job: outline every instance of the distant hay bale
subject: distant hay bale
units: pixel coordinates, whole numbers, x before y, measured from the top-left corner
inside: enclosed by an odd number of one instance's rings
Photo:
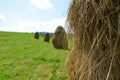
[[[73,46],[70,54],[67,60],[68,72],[68,80],[120,80],[120,22],[120,0],[71,0],[71,5],[70,5],[68,14],[67,21],[70,26],[70,28],[74,31]]]
[[[47,42],[51,41],[50,40],[50,36],[49,33],[45,33],[44,37],[44,41]]]
[[[39,39],[39,33],[37,32],[35,32],[34,37],[35,39]]]
[[[68,49],[68,44],[67,35],[63,27],[62,26],[58,26],[54,34],[53,35],[52,43],[54,47],[54,48],[61,49]]]

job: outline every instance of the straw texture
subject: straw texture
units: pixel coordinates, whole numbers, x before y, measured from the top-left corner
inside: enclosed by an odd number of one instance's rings
[[[50,36],[49,33],[45,33],[44,37],[44,41],[47,42],[51,41],[50,40]]]
[[[67,24],[69,24],[71,29],[74,31],[73,47],[72,48],[70,55],[69,55],[67,60],[68,72],[68,80],[120,80],[120,0],[71,0],[71,3],[69,9],[67,20]]]
[[[54,34],[53,35],[52,43],[54,47],[54,48],[61,49],[68,49],[68,42],[67,35],[63,27],[62,26],[58,26]]]

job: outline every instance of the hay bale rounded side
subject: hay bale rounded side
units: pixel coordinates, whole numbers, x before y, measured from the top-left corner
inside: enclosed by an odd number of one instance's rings
[[[68,42],[67,35],[63,27],[62,26],[58,26],[57,29],[56,29],[54,34],[53,35],[52,43],[54,47],[54,48],[61,49],[68,49]]]
[[[35,39],[39,39],[39,33],[37,32],[35,32],[34,37]]]
[[[120,21],[118,21],[120,18],[120,17],[118,17],[120,14],[120,0],[71,0],[71,6],[70,4],[67,20],[68,24],[69,22],[70,27],[74,32],[73,46],[70,54],[67,60],[68,72],[68,80],[120,80],[120,50],[120,25],[118,25]]]
[[[51,41],[50,40],[50,36],[49,33],[45,33],[44,37],[44,41],[47,42]]]

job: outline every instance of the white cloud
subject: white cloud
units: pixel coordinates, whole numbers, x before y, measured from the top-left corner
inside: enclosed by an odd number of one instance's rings
[[[31,0],[31,4],[38,8],[43,9],[48,9],[52,7],[53,6],[51,2],[50,4],[50,0]]]
[[[27,22],[29,21],[23,22],[24,21],[19,22],[18,26],[9,27],[11,26],[1,27],[0,31],[1,30],[2,31],[9,31],[22,32],[37,32],[35,31],[43,32],[41,31],[48,32],[54,32],[56,28],[60,25],[64,27],[65,19],[66,18],[58,18],[60,19],[55,19],[45,22]]]
[[[48,32],[54,32],[55,30],[59,25],[64,26],[65,20],[65,18],[58,18],[60,19],[55,19],[45,22],[20,22],[19,24],[19,28],[17,28],[18,30],[16,31],[23,32],[34,32],[39,31],[39,32],[43,31]]]
[[[0,14],[0,21],[6,21],[6,19],[4,15]]]

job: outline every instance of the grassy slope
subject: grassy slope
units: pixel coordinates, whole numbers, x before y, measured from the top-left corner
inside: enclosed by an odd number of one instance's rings
[[[4,32],[0,32],[0,80],[65,80],[67,79],[65,65],[65,60],[69,52],[68,50],[60,50],[54,49],[51,43],[52,42],[47,43],[43,41],[43,37],[41,36],[39,40],[36,40],[33,38],[33,34],[25,33],[20,33]]]

